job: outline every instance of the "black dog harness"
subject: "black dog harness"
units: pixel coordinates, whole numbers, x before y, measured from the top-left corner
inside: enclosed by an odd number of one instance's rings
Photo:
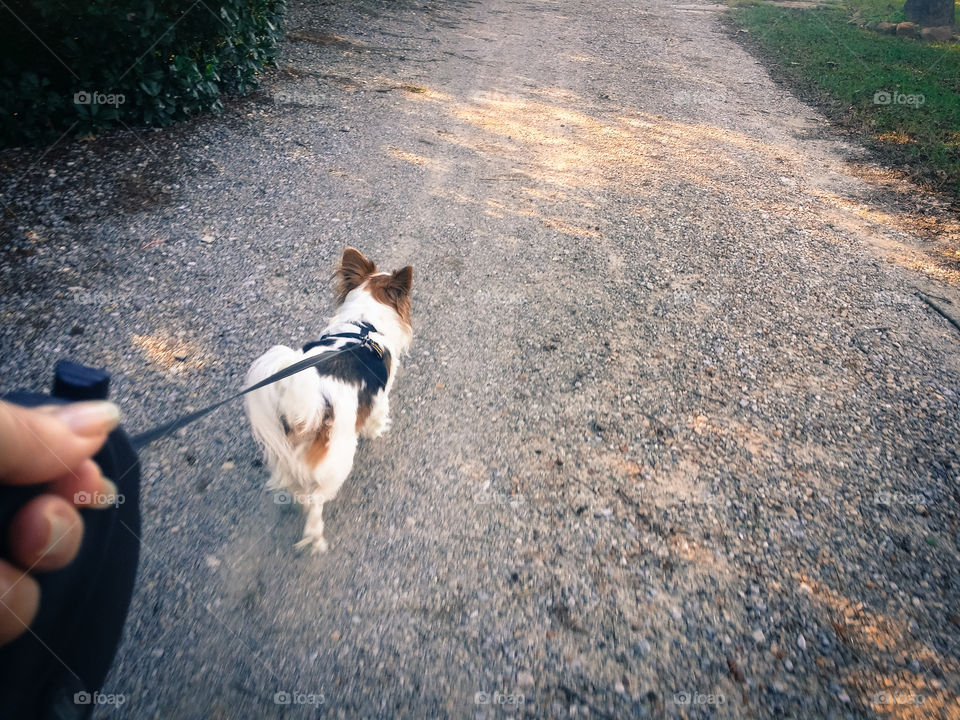
[[[362,381],[366,391],[372,393],[378,392],[386,386],[389,373],[390,354],[385,348],[371,338],[370,333],[378,332],[370,322],[363,321],[349,323],[359,328],[359,332],[347,332],[326,334],[302,347],[304,353],[315,348],[333,346],[340,340],[356,341],[344,344],[339,350],[346,351],[346,355],[335,359],[331,363],[316,367],[317,371],[324,375],[332,375],[348,381]]]
[[[348,323],[356,326],[360,328],[360,332],[356,333],[335,333],[322,335],[319,339],[310,342],[303,346],[302,351],[305,353],[316,347],[329,346],[335,344],[338,339],[355,339],[360,341],[359,345],[368,345],[381,359],[383,355],[383,348],[369,337],[370,332],[377,332],[375,327],[370,323],[365,321]]]

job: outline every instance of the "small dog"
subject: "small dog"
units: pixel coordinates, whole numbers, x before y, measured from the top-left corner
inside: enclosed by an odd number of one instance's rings
[[[246,377],[246,388],[308,356],[350,348],[315,368],[310,368],[245,395],[246,412],[256,439],[262,448],[272,474],[266,488],[287,491],[308,510],[303,537],[295,546],[321,552],[327,550],[322,516],[323,504],[333,499],[351,471],[359,435],[373,439],[385,433],[390,425],[388,396],[398,367],[398,358],[407,350],[412,340],[410,292],[413,268],[409,266],[391,273],[377,272],[376,265],[354,248],[345,249],[337,270],[337,310],[319,339],[297,350],[277,344],[254,362]]]

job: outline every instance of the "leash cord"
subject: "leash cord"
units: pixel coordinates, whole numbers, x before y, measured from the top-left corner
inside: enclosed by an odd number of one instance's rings
[[[318,367],[338,356],[367,346],[367,340],[340,349],[319,354],[306,358],[283,369],[250,387],[201,409],[178,417],[132,437],[131,442],[135,450],[139,450],[159,439],[171,434],[222,406],[251,392],[269,385],[310,368]]]

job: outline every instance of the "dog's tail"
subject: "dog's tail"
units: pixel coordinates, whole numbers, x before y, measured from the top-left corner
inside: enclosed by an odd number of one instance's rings
[[[300,482],[294,438],[317,430],[324,417],[325,401],[321,392],[319,375],[315,370],[309,369],[245,395],[245,408],[255,438],[264,450],[272,475],[268,488],[286,488],[290,481]],[[277,344],[254,362],[246,376],[245,387],[251,386],[303,358],[303,352]]]

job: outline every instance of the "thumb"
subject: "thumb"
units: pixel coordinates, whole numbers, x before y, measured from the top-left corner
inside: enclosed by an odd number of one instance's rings
[[[119,422],[119,408],[113,403],[101,401],[75,403],[58,406],[48,406],[36,409],[25,408],[0,401],[0,482],[11,484],[25,484],[49,481],[75,469],[86,459],[92,457],[104,443],[108,434]]]

